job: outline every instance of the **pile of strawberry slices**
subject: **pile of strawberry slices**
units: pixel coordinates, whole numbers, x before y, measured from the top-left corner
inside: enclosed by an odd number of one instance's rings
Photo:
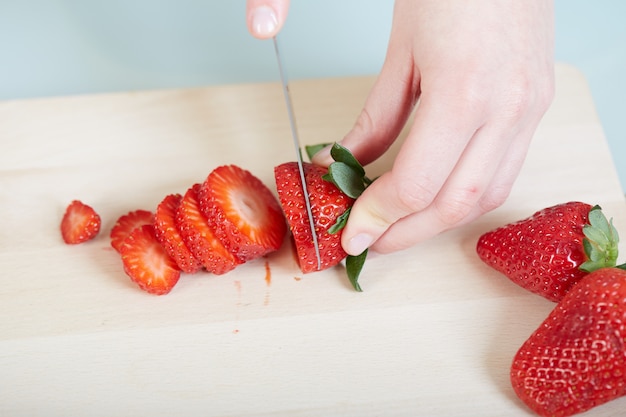
[[[154,211],[136,210],[120,216],[111,231],[111,245],[120,254],[126,274],[141,288],[150,293],[160,295],[169,293],[179,280],[182,272],[191,274],[203,270],[215,274],[223,274],[244,263],[263,256],[280,248],[286,234],[287,225],[280,204],[269,189],[256,177],[248,171],[235,165],[224,165],[214,169],[202,183],[193,184],[184,194],[171,194],[164,197]],[[80,243],[94,237],[97,232],[79,241],[70,237],[85,224],[91,224],[87,212],[96,215],[94,209],[76,200],[68,207],[62,220],[61,231],[66,243]]]
[[[354,256],[348,256],[341,246],[341,232],[347,221],[353,202],[372,181],[365,176],[364,169],[346,148],[334,143],[330,152],[335,162],[326,168],[303,162],[314,224],[309,223],[298,164],[294,162],[284,163],[274,168],[277,199],[266,185],[250,172],[235,165],[226,165],[215,168],[202,183],[193,184],[184,194],[170,194],[164,197],[154,211],[136,210],[120,216],[111,231],[111,245],[121,256],[126,274],[145,291],[159,295],[169,293],[179,280],[181,272],[191,274],[204,270],[217,275],[227,273],[242,264],[273,252],[281,247],[289,226],[301,272],[306,273],[324,270],[337,265],[345,259],[347,276],[355,290],[361,291],[358,280],[367,252]],[[76,199],[67,208],[61,223],[61,231],[64,241],[70,245],[92,240],[100,231],[101,219],[92,207]],[[314,149],[329,143],[306,148],[310,159]],[[316,231],[314,240],[311,227]]]

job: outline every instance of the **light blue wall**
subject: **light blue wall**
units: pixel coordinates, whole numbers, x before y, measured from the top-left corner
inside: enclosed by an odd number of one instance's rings
[[[277,80],[277,70],[270,42],[254,40],[247,32],[244,22],[245,0],[0,0],[0,99],[196,86],[211,84]],[[393,0],[292,0],[290,15],[281,40],[290,78],[302,78],[377,73],[383,61],[389,32]],[[556,0],[556,58],[580,67],[587,77],[616,162],[622,183],[626,190],[626,79],[626,2],[622,0]]]

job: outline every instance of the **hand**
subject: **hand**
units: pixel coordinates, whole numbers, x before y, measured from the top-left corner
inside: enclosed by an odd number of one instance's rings
[[[397,0],[387,54],[382,70],[354,127],[340,142],[364,164],[370,163],[387,150],[399,134],[415,107],[413,124],[390,171],[381,176],[356,200],[342,237],[342,245],[349,254],[356,255],[369,247],[378,252],[386,253],[406,248],[454,227],[462,225],[501,205],[508,196],[525,158],[531,139],[543,115],[551,103],[554,87],[553,40],[553,6],[551,0],[476,0],[469,2],[454,0]],[[327,152],[321,151],[313,161],[326,166],[331,162]]]
[[[247,24],[248,29],[253,36],[260,39],[266,39],[275,36],[281,29],[286,19],[289,6],[289,0],[247,0],[246,8]]]
[[[349,254],[356,255],[368,247],[383,253],[404,249],[454,227],[465,224],[498,207],[506,200],[525,158],[532,137],[554,94],[553,31],[553,0],[478,0],[464,3],[456,0],[397,0],[387,55],[381,72],[354,127],[341,141],[365,165],[383,154],[396,139],[414,109],[413,124],[391,169],[374,182],[355,203],[347,225],[342,234],[342,245]],[[247,0],[248,29],[257,38],[271,38],[281,29],[287,14],[289,0]],[[331,161],[328,152],[321,151],[314,159],[317,164],[328,165]]]

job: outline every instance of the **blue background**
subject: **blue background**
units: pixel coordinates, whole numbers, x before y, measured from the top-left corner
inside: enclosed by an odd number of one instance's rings
[[[135,90],[188,87],[227,83],[277,81],[278,75],[271,42],[252,39],[245,26],[245,0],[0,0],[0,100],[37,97]],[[290,79],[300,78],[376,74],[382,65],[391,24],[393,0],[293,0],[281,43]],[[618,169],[622,185],[626,190],[626,128],[625,124],[626,70],[626,2],[619,0],[556,0],[556,60],[576,65],[586,76]]]

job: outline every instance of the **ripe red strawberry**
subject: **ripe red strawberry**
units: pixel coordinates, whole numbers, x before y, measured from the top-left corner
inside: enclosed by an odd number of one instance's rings
[[[101,225],[101,219],[94,209],[78,200],[74,200],[67,207],[61,222],[60,226],[62,237],[65,243],[70,244],[76,244],[85,242],[94,238],[99,232]]]
[[[120,251],[125,271],[128,276],[144,290],[152,294],[161,295],[169,293],[179,279],[180,271],[174,260],[166,252],[156,239],[153,225],[145,224],[134,229],[126,238],[120,247]]]
[[[541,210],[526,219],[500,227],[481,236],[477,243],[476,250],[479,257],[488,265],[505,275],[515,283],[552,301],[559,301],[573,285],[589,272],[602,267],[615,266],[617,255],[617,232],[611,223],[606,220],[599,207],[580,202],[570,202]]]
[[[321,270],[334,266],[343,260],[347,255],[341,245],[341,233],[329,234],[329,229],[337,222],[338,218],[352,206],[354,200],[339,190],[335,184],[324,179],[327,169],[303,161],[303,166],[309,195],[321,259]],[[314,244],[306,209],[301,180],[297,162],[288,162],[275,167],[275,178],[279,199],[291,231],[296,248],[301,270],[305,273],[313,272],[318,270]]]
[[[216,236],[200,209],[198,198],[198,193],[202,184],[195,184],[188,189],[180,203],[176,215],[176,226],[183,240],[193,255],[208,271],[218,275],[228,272],[243,262],[226,249],[222,243]]]
[[[200,207],[207,220],[210,227],[229,252],[243,262],[257,258],[280,248],[286,233],[286,224],[279,203],[270,190],[256,177],[248,171],[232,165],[218,167],[209,174],[199,191]]]
[[[157,208],[154,217],[155,234],[157,239],[167,252],[175,261],[178,266],[183,272],[190,273],[196,273],[202,266],[201,262],[195,258],[184,242],[176,226],[176,212],[182,199],[181,194],[170,194],[163,199]]]
[[[547,318],[521,347],[515,356],[511,368],[511,383],[518,397],[540,416],[563,417],[579,413],[622,396],[626,394],[626,271],[616,268],[603,268],[589,274],[573,286]]]
[[[144,210],[135,210],[119,217],[112,229],[110,234],[111,246],[118,252],[120,252],[120,248],[125,239],[135,228],[148,224],[153,224],[154,216],[152,212]]]

